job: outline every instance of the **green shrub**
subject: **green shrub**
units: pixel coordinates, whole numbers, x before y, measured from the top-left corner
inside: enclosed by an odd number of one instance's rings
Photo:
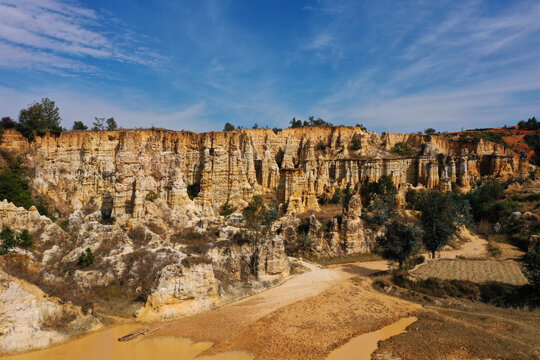
[[[420,264],[423,264],[425,261],[425,257],[422,255],[418,255],[406,261],[403,266],[404,269],[411,269]]]
[[[320,141],[319,141],[315,148],[315,150],[321,151],[325,151],[327,146],[322,140]]]
[[[190,231],[184,234],[184,239],[188,241],[189,242],[197,240],[202,239],[204,235],[201,233],[194,231]]]
[[[464,195],[463,199],[468,201],[471,207],[471,212],[476,222],[479,222],[484,219],[494,222],[498,221],[500,213],[514,205],[511,203],[506,203],[499,205],[497,205],[498,209],[492,209],[495,203],[496,202],[505,198],[503,185],[498,181],[493,179],[489,179],[483,183],[476,189]],[[493,210],[498,210],[496,214],[492,213]]]
[[[22,247],[24,248],[28,248],[32,246],[33,244],[33,239],[31,235],[28,230],[24,229],[17,237],[17,244]]]
[[[1,231],[3,232],[0,232],[0,238],[1,242],[0,255],[3,254],[9,253],[11,249],[17,245],[15,235],[13,231],[8,227]]]
[[[219,213],[222,216],[227,217],[229,216],[236,211],[236,208],[232,206],[228,203],[226,203],[221,206]]]
[[[416,150],[412,148],[401,142],[397,142],[394,146],[391,151],[392,152],[402,156],[408,156],[406,157],[412,156],[416,154]]]
[[[341,201],[341,189],[337,188],[339,189],[336,189],[333,195],[331,201],[330,199],[330,203],[335,204],[339,204]]]
[[[488,131],[473,131],[475,132],[462,133],[458,139],[458,141],[464,144],[476,144],[482,139],[486,141],[490,141],[501,145],[506,148],[508,145],[504,140],[503,134],[498,132]]]
[[[375,200],[366,207],[362,209],[362,213],[361,218],[366,221],[368,225],[374,228],[377,228],[386,223],[389,219],[395,215],[394,210],[389,207],[385,202],[379,200]]]
[[[81,121],[74,121],[72,128],[72,130],[88,130],[88,127]]]
[[[524,140],[535,152],[535,153],[531,159],[531,163],[532,163],[537,166],[540,166],[540,132],[536,131],[538,132],[536,132],[532,134],[528,134],[524,136]]]
[[[365,184],[361,187],[361,194],[366,197],[369,203],[370,203],[376,200],[384,202],[388,208],[395,208],[396,202],[397,189],[392,181],[392,177],[387,175],[383,175],[378,181],[374,182],[369,182]]]
[[[150,190],[146,195],[146,197],[145,197],[147,201],[151,201],[152,202],[158,199],[158,194],[152,190]]]
[[[363,131],[367,131],[367,128],[362,124],[358,124],[358,123],[354,126],[358,127]]]
[[[298,120],[294,117],[290,122],[291,125],[290,128],[312,127],[322,127],[329,126],[329,127],[333,126],[333,124],[329,122],[327,122],[320,118],[315,119],[315,117],[314,116],[310,116],[307,121],[303,121],[299,119]]]
[[[352,137],[350,146],[349,147],[350,150],[357,150],[361,149],[361,138],[358,136],[356,135]]]
[[[94,256],[91,249],[89,248],[88,248],[83,252],[81,253],[78,259],[78,265],[84,268],[85,267],[87,267],[93,264],[94,258]]]
[[[346,208],[348,207],[350,201],[354,194],[352,190],[351,190],[349,186],[347,186],[343,192],[341,198],[342,206]]]
[[[310,251],[315,243],[315,239],[314,238],[311,234],[306,233],[302,233],[297,237],[298,245],[299,249],[303,251]]]
[[[452,297],[455,298],[460,298],[492,304],[496,306],[521,308],[526,307],[533,308],[537,307],[540,303],[539,295],[532,290],[530,285],[518,286],[505,284],[494,282],[489,282],[480,284],[461,280],[445,280],[434,278],[430,278],[423,280],[411,280],[405,272],[400,272],[391,276],[389,280],[385,278],[381,278],[374,281],[374,285],[383,288],[387,288],[391,283],[402,288],[431,296],[442,298]]]
[[[0,153],[9,166],[0,172],[0,199],[5,199],[10,202],[19,207],[23,207],[28,210],[31,206],[36,206],[41,215],[49,216],[49,205],[44,197],[38,197],[34,200],[29,189],[29,178],[27,170],[23,165],[21,157],[15,157],[5,152]]]
[[[524,275],[526,276],[530,283],[540,296],[540,242],[532,249],[528,251],[523,260],[523,267],[522,265]]]
[[[225,125],[224,126],[224,130],[222,130],[226,132],[235,130],[235,126],[228,122],[227,121]]]

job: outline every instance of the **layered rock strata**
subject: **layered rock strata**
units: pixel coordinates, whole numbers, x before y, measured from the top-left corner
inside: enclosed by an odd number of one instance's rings
[[[404,183],[446,190],[454,183],[467,189],[471,182],[487,175],[498,177],[527,173],[529,165],[526,159],[496,144],[482,140],[475,144],[466,144],[436,136],[366,132],[356,127],[321,127],[315,128],[288,129],[275,133],[267,129],[204,133],[180,132],[161,130],[130,130],[86,132],[64,132],[59,137],[47,136],[30,143],[13,131],[7,131],[3,138],[0,149],[20,154],[27,160],[33,170],[32,185],[36,192],[47,195],[60,211],[68,213],[91,206],[117,216],[140,217],[142,205],[146,196],[154,192],[173,210],[195,207],[206,214],[213,214],[225,203],[240,207],[246,205],[253,195],[273,191],[287,212],[298,213],[319,207],[317,199],[340,188],[350,187],[354,189],[366,181],[375,181],[384,175],[391,175],[396,185]],[[391,151],[397,142],[415,150],[417,154],[406,157],[397,155]]]

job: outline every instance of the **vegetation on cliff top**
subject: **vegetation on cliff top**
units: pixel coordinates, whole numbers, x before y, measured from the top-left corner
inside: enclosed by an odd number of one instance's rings
[[[52,134],[59,135],[63,130],[60,125],[61,119],[58,108],[55,104],[55,102],[47,98],[43,98],[40,103],[35,102],[29,105],[28,108],[22,109],[19,114],[19,119],[16,124],[16,128],[23,136],[27,137],[30,141],[34,140],[36,136],[43,136],[49,132]]]
[[[290,128],[312,127],[321,127],[326,126],[330,127],[335,126],[331,123],[325,121],[319,117],[316,120],[314,116],[310,116],[307,121],[305,120],[303,121],[294,117],[293,118],[290,122],[291,125]]]

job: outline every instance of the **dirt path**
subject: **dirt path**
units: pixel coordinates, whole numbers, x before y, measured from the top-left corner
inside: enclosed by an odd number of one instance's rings
[[[450,259],[454,259],[458,256],[463,256],[467,257],[480,258],[486,255],[488,241],[482,238],[478,235],[465,228],[460,231],[460,237],[469,241],[463,243],[459,249],[453,250],[443,251],[439,254],[438,258]],[[429,254],[425,254],[426,259],[429,259]]]

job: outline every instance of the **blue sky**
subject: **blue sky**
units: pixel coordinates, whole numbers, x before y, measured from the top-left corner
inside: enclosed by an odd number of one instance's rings
[[[114,117],[122,127],[161,127],[199,131],[221,130],[225,122],[248,127],[254,124],[285,127],[293,116],[304,119],[313,114],[335,124],[353,125],[359,122],[376,131],[409,132],[431,127],[441,130],[509,125],[540,113],[540,1],[330,1],[268,0],[148,1],[106,0],[84,1],[50,0],[0,0],[0,115],[17,117],[19,110],[34,101],[46,96],[57,102],[66,128],[78,120],[90,125],[94,117]]]

